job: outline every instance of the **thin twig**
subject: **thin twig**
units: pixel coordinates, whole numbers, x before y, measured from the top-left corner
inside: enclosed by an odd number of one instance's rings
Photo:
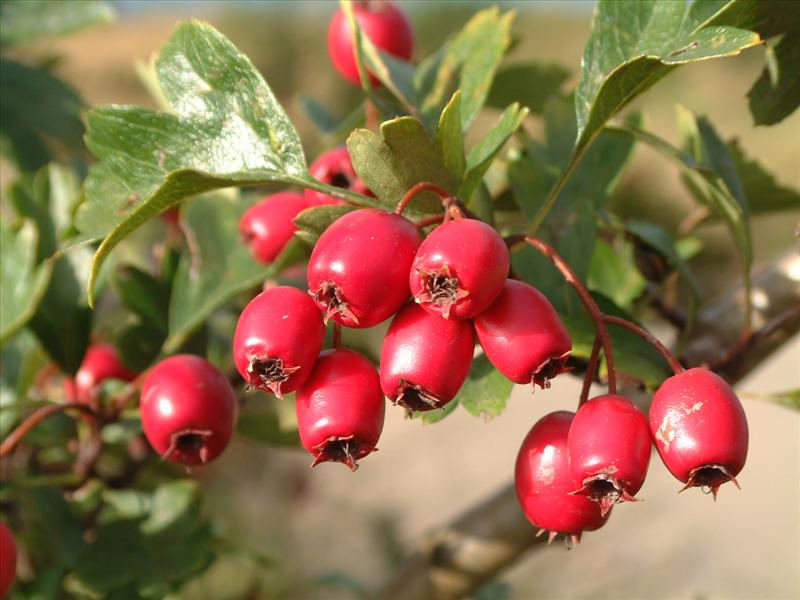
[[[0,457],[4,457],[10,454],[29,432],[37,426],[37,425],[51,416],[67,410],[73,409],[91,416],[95,419],[101,419],[99,414],[88,406],[81,404],[72,403],[66,404],[57,404],[53,403],[39,408],[24,419],[22,423],[7,436],[0,446]]]
[[[603,315],[603,319],[606,323],[613,324],[623,327],[633,332],[644,339],[660,352],[667,362],[675,374],[681,373],[685,370],[678,360],[662,342],[645,329],[635,323],[619,317],[608,315]]]
[[[517,235],[506,238],[506,243],[510,246],[522,241],[528,243],[550,259],[566,280],[575,290],[593,320],[597,333],[601,340],[608,370],[608,388],[610,393],[616,393],[616,373],[614,364],[612,344],[603,318],[603,314],[586,287],[570,267],[556,251],[553,247],[539,239],[534,237]]]
[[[588,399],[590,389],[596,372],[599,359],[599,354],[601,347],[601,340],[600,336],[596,334],[594,340],[586,371],[584,376],[582,389],[580,394],[579,407],[583,405]]]
[[[394,211],[397,214],[402,214],[408,204],[416,195],[425,191],[430,191],[436,193],[441,199],[446,210],[448,207],[448,200],[452,197],[443,187],[431,182],[420,182],[411,187],[406,193],[397,205]]]

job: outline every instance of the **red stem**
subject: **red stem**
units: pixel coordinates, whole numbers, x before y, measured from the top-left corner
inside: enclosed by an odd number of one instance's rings
[[[333,327],[333,341],[334,347],[338,349],[342,347],[342,340],[341,325],[334,322]]]
[[[448,213],[439,213],[423,219],[418,220],[414,223],[416,227],[421,229],[441,222],[447,217]]]
[[[7,436],[0,446],[0,457],[4,457],[10,454],[29,432],[37,426],[37,425],[51,416],[70,409],[74,409],[91,416],[96,419],[100,418],[99,414],[89,407],[85,405],[72,403],[68,404],[58,404],[54,403],[40,407],[23,420],[21,424]]]
[[[452,197],[445,189],[438,185],[431,182],[420,182],[411,187],[397,205],[394,211],[397,214],[401,214],[413,197],[422,192],[427,191],[431,191],[437,194],[442,199],[443,205],[447,210],[449,204],[448,200]]]
[[[598,364],[601,345],[601,339],[599,335],[595,335],[593,345],[587,366],[586,372],[584,376],[583,384],[580,396],[579,407],[586,403]]]
[[[660,352],[675,374],[679,374],[685,370],[677,359],[664,344],[649,332],[637,324],[622,318],[604,314],[602,318],[605,323],[613,324],[624,327],[633,332],[647,341]]]
[[[602,313],[586,287],[569,266],[560,256],[552,246],[535,237],[518,235],[506,238],[506,243],[511,246],[521,241],[528,243],[550,259],[566,280],[575,290],[592,318],[605,355],[608,371],[608,385],[609,393],[615,394],[617,389],[616,382],[616,372],[614,364],[612,345]]]

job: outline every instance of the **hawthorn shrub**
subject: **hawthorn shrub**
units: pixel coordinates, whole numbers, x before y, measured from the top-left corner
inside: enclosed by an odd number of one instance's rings
[[[690,263],[699,251],[694,237],[701,224],[723,224],[736,246],[747,303],[742,339],[751,335],[752,216],[800,207],[798,191],[782,186],[735,141],[726,141],[708,117],[678,108],[678,146],[652,133],[629,104],[673,70],[767,44],[766,66],[747,96],[756,125],[777,124],[798,107],[798,11],[791,3],[744,0],[599,2],[574,87],[562,69],[534,60],[507,62],[515,37],[514,13],[494,7],[479,10],[439,48],[421,57],[403,5],[343,1],[329,25],[327,61],[362,92],[351,116],[338,120],[318,101],[305,103],[330,144],[310,158],[293,123],[253,63],[216,29],[199,20],[179,23],[144,75],[161,110],[130,106],[84,107],[77,93],[40,61],[22,61],[16,46],[105,22],[113,15],[103,2],[48,3],[11,1],[2,4],[2,152],[15,178],[2,184],[2,351],[2,502],[0,593],[13,598],[175,598],[222,556],[243,555],[257,571],[268,559],[221,536],[202,512],[202,488],[195,476],[239,434],[272,445],[305,447],[314,463],[373,461],[387,410],[435,424],[459,407],[477,416],[500,416],[515,383],[539,388],[530,402],[540,402],[552,377],[584,373],[585,384],[574,413],[559,410],[534,423],[513,466],[520,507],[533,525],[572,542],[613,520],[616,503],[638,499],[653,446],[680,483],[714,493],[745,467],[749,434],[744,409],[728,383],[708,369],[682,364],[680,341],[670,350],[636,322],[646,311],[666,313],[660,291],[681,289],[670,309],[683,311],[682,340],[705,298]],[[675,169],[702,212],[677,234],[658,221],[624,219],[606,203],[638,146],[648,146]],[[353,347],[352,331],[390,322],[379,357]],[[656,392],[648,415],[622,395],[621,380]],[[278,419],[278,402],[296,405],[293,427]],[[589,399],[589,384],[601,377],[610,393]],[[270,594],[256,582],[246,597]],[[543,124],[541,136],[530,133],[533,121]]]

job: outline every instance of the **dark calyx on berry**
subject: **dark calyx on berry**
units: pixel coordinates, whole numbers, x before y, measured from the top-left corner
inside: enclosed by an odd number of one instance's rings
[[[281,388],[281,384],[289,379],[290,375],[300,369],[300,367],[286,367],[281,358],[263,358],[251,357],[248,368],[249,383],[256,387],[265,387],[272,391],[276,397],[282,398]]]
[[[634,502],[638,502],[639,500],[624,490],[618,483],[616,479],[613,475],[606,473],[600,473],[583,481],[583,486],[570,494],[575,495],[582,495],[599,504],[601,509],[601,516],[605,516],[615,503],[625,501]]]
[[[680,491],[681,492],[693,487],[700,487],[704,493],[711,493],[715,501],[720,486],[729,481],[733,483],[737,488],[741,489],[735,477],[730,473],[729,469],[722,465],[705,465],[695,469],[690,472],[689,477],[685,485]]]
[[[423,388],[404,379],[400,379],[399,393],[394,403],[405,408],[409,413],[429,411],[440,407],[444,404],[440,400],[428,392]]]
[[[448,265],[443,265],[438,271],[432,271],[421,269],[416,269],[423,282],[423,288],[416,296],[416,302],[433,304],[439,307],[441,314],[444,318],[449,318],[451,308],[460,300],[468,296],[469,292],[460,287],[459,279],[451,273]]]
[[[314,467],[323,462],[340,462],[346,465],[353,471],[358,469],[357,460],[377,450],[377,448],[371,445],[362,442],[353,435],[350,436],[330,438],[313,448],[313,452],[315,459],[311,466]]]
[[[534,371],[531,381],[532,385],[537,385],[543,389],[548,389],[551,385],[551,380],[561,373],[570,371],[572,369],[566,365],[571,354],[570,350],[561,355],[548,358],[543,364]]]
[[[174,456],[187,464],[204,464],[208,462],[208,450],[207,443],[213,432],[206,430],[187,429],[176,433],[171,436],[171,442],[169,447],[162,457],[164,460],[169,459]]]
[[[355,314],[349,309],[348,302],[342,297],[340,292],[335,283],[328,281],[324,281],[318,287],[316,291],[310,293],[316,302],[323,304],[326,308],[324,316],[325,325],[334,315],[339,314],[351,320],[357,325],[360,321]]]

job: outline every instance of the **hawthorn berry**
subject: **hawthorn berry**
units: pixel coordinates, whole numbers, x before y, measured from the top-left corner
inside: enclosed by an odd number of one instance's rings
[[[292,237],[297,228],[293,220],[299,212],[313,205],[303,194],[288,192],[284,192],[267,196],[251,207],[244,213],[240,221],[240,232],[243,240],[257,260],[264,263],[270,263],[274,261]]]
[[[90,346],[87,350],[80,367],[75,376],[75,395],[79,403],[96,406],[99,400],[100,386],[106,379],[117,379],[129,382],[134,380],[137,374],[127,368],[121,361],[114,345],[97,343]]]
[[[557,411],[544,416],[530,430],[523,442],[516,460],[515,471],[515,486],[517,497],[525,515],[533,525],[550,532],[550,542],[559,533],[566,534],[568,542],[578,543],[583,531],[596,530],[606,522],[609,514],[603,514],[599,505],[583,496],[570,494],[574,489],[570,472],[567,445],[568,434],[574,414],[566,411]]]
[[[419,232],[413,224],[403,216],[376,209],[360,209],[343,215],[328,227],[319,238],[309,259],[307,272],[309,292],[325,315],[325,321],[331,318],[338,323],[349,327],[364,328],[378,324],[397,312],[409,296],[408,273],[421,239]]]
[[[409,275],[409,285],[416,302],[430,313],[446,318],[462,319],[475,317],[489,307],[500,294],[508,275],[510,263],[509,253],[503,239],[491,226],[476,219],[459,218],[442,224],[432,231],[419,247]]]
[[[310,166],[309,171],[312,176],[323,183],[355,192],[367,196],[372,196],[371,192],[356,174],[347,148],[342,146],[328,151],[319,156]],[[312,205],[345,204],[344,201],[322,192],[306,188],[304,192],[305,197]]]
[[[4,598],[12,586],[16,577],[17,553],[17,546],[13,535],[11,531],[4,522],[0,521],[0,598]]]
[[[677,374],[664,381],[654,395],[649,412],[650,430],[656,447],[665,465],[676,478],[685,483],[684,490],[694,486],[709,490],[716,497],[719,486],[730,480],[738,487],[737,476],[744,466],[748,447],[748,425],[742,405],[732,388],[720,377],[707,369],[693,368]]]
[[[267,289],[250,301],[241,314],[234,333],[233,347],[234,361],[239,372],[249,385],[272,393],[278,397],[295,390],[308,378],[324,341],[325,328],[321,314],[314,302],[306,293],[288,286],[278,286]]]
[[[572,341],[565,327],[554,308],[543,294],[535,288],[522,282],[508,279],[498,297],[489,307],[475,318],[475,327],[479,341],[488,358],[498,370],[515,383],[538,385],[542,388],[549,387],[549,380],[567,369],[566,363],[572,350]]]
[[[160,362],[147,374],[142,387],[140,404],[141,416],[144,432],[150,444],[163,458],[190,466],[207,463],[218,457],[227,446],[233,434],[238,408],[234,391],[224,375],[212,364],[199,356],[182,354],[170,357]]]
[[[296,392],[296,411],[300,438],[303,445],[314,457],[313,466],[326,461],[342,462],[353,470],[357,468],[357,460],[375,451],[384,423],[385,403],[381,389],[378,373],[368,359],[350,349],[339,348],[324,351],[320,354],[309,379]]]
[[[383,392],[391,401],[404,407],[410,411],[425,411],[442,407],[453,399],[468,375],[472,361],[474,348],[474,334],[472,324],[466,320],[446,320],[427,312],[414,303],[408,303],[394,318],[384,338],[381,355],[380,379]]]
[[[572,481],[576,489],[573,493],[582,495],[600,504],[602,514],[606,513],[615,502],[636,500],[634,496],[644,483],[648,468],[651,450],[651,440],[647,420],[644,415],[630,400],[618,395],[607,394],[591,399],[579,408],[570,426],[567,444]]]
[[[391,2],[373,2],[359,1],[353,3],[353,12],[360,29],[379,50],[406,61],[410,59],[414,44],[412,28],[405,14]],[[357,85],[360,81],[354,53],[352,34],[346,15],[339,9],[334,15],[329,26],[327,37],[329,55],[334,66],[345,79]],[[370,73],[370,81],[374,86],[379,81]]]

